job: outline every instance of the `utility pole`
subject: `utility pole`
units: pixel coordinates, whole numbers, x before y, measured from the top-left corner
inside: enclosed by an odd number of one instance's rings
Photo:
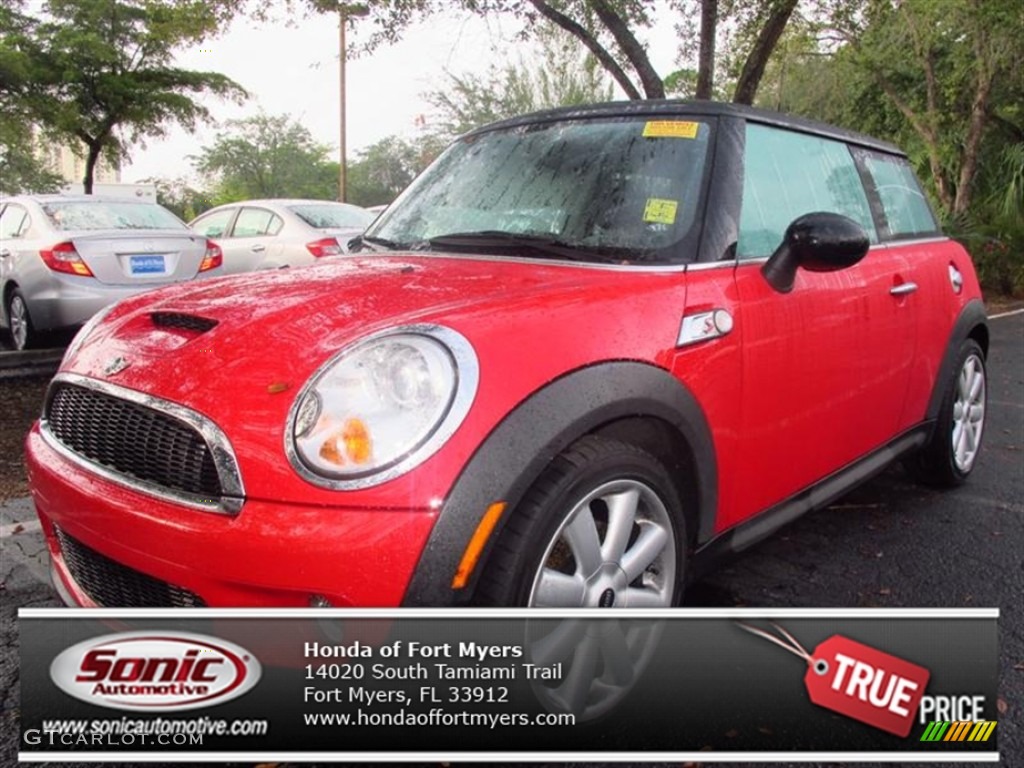
[[[339,202],[346,202],[346,66],[347,52],[346,29],[348,16],[366,16],[369,9],[363,5],[349,4],[339,6],[339,112],[340,118],[339,141],[339,177],[338,198]]]

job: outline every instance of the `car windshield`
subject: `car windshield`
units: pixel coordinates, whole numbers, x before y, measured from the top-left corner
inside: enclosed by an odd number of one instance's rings
[[[324,204],[305,204],[288,206],[289,209],[305,222],[316,229],[348,228],[365,228],[374,220],[375,214],[357,206],[342,204],[322,203]]]
[[[55,229],[66,231],[119,229],[167,229],[186,230],[187,226],[170,212],[156,204],[130,201],[54,201],[41,206]]]
[[[367,242],[414,249],[458,250],[591,261],[666,262],[692,259],[688,242],[695,240],[697,213],[701,200],[711,128],[707,121],[632,117],[562,121],[520,125],[467,136],[457,141],[384,212],[364,237]]]

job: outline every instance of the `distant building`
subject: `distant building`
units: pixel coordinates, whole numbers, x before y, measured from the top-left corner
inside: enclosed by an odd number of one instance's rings
[[[42,135],[37,131],[35,135],[36,154],[45,164],[47,169],[57,174],[67,182],[74,184],[82,184],[85,173],[85,152],[82,146],[73,148],[67,144],[55,142]],[[119,163],[110,161],[102,154],[94,172],[94,183],[119,183],[121,179],[121,171]]]

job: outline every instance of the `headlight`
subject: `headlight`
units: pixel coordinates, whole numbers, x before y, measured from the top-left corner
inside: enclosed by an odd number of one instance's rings
[[[295,469],[308,480],[328,488],[351,489],[377,485],[410,470],[434,453],[460,424],[472,403],[478,380],[478,362],[469,341],[455,331],[437,326],[409,326],[374,335],[344,350],[317,371],[298,396],[290,412],[286,435],[286,450]]]

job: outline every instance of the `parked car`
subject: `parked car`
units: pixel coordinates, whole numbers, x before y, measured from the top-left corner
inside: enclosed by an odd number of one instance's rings
[[[750,108],[701,102],[633,102],[542,112],[480,128],[455,142],[357,241],[357,255],[297,272],[279,271],[172,289],[123,302],[75,341],[50,388],[42,418],[27,437],[28,472],[59,589],[67,602],[85,605],[350,606],[494,604],[540,606],[652,607],[678,604],[688,575],[724,553],[741,550],[901,458],[927,482],[953,486],[968,477],[977,462],[985,417],[987,323],[969,254],[942,233],[904,154],[887,143],[824,125]],[[176,317],[176,330],[152,327],[155,317]]]
[[[16,350],[34,346],[43,332],[82,325],[96,312],[122,298],[160,286],[218,273],[222,256],[215,242],[193,234],[180,219],[156,203],[129,199],[86,196],[28,195],[0,199],[0,291],[3,299],[0,323],[10,331]]]
[[[188,225],[200,235],[216,239],[224,253],[224,267],[226,274],[311,264],[321,258],[347,253],[347,241],[362,233],[376,216],[357,206],[329,201],[280,199],[276,200],[253,200],[219,206],[198,217]]]

